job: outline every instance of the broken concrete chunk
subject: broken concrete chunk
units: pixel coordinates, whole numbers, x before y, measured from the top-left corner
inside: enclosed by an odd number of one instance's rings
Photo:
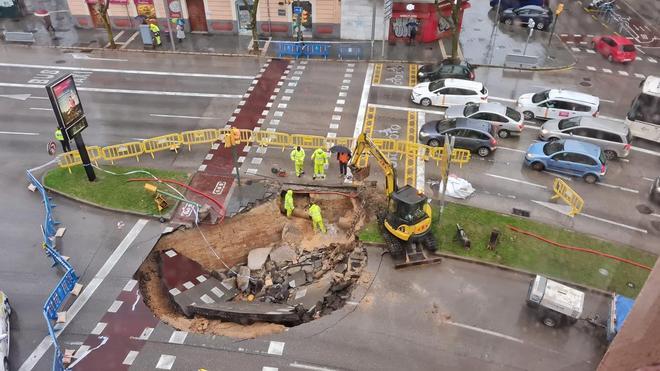
[[[287,280],[289,287],[293,288],[301,286],[305,284],[306,284],[306,276],[305,272],[301,271],[299,271],[294,274],[290,275]]]
[[[266,247],[262,248],[257,248],[250,251],[248,255],[248,260],[247,265],[250,270],[259,270],[263,268],[270,253],[272,249],[271,247]]]
[[[289,274],[294,274],[299,272],[300,270],[301,272],[301,268],[300,266],[297,266],[289,268],[287,270],[288,275]]]
[[[310,264],[308,264],[303,266],[302,267],[302,271],[306,272],[307,273],[312,273],[314,271],[314,267]]]
[[[340,273],[344,273],[346,271],[347,267],[347,265],[343,263],[342,263],[335,266],[335,272]]]
[[[289,222],[283,227],[282,234],[282,241],[286,243],[297,245],[301,243],[303,239],[303,234],[301,230],[293,223]]]
[[[222,284],[226,289],[230,290],[236,288],[236,281],[237,281],[236,277],[230,277],[232,278],[227,278],[223,280],[222,279]]]
[[[270,252],[270,258],[279,268],[281,263],[288,261],[292,261],[296,257],[296,253],[294,249],[286,245],[284,245],[277,248]]]
[[[241,266],[239,269],[238,275],[236,278],[236,282],[238,289],[244,292],[248,289],[250,281],[250,269],[246,266]]]

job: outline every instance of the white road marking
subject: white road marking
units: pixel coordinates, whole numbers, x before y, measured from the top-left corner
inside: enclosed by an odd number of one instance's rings
[[[289,364],[290,367],[308,370],[319,371],[337,371],[337,370],[330,368],[318,366],[310,365],[296,362],[292,362],[294,363]]]
[[[516,99],[506,98],[501,97],[489,96],[488,99],[491,100],[502,101],[512,103],[518,102],[517,101]]]
[[[649,215],[653,216],[657,218],[660,218],[660,214],[654,213],[653,213]]]
[[[272,355],[276,355],[281,356],[283,353],[284,348],[285,344],[284,342],[270,341],[267,353]]]
[[[239,94],[226,94],[206,93],[184,92],[173,91],[175,92],[166,91],[138,90],[118,89],[94,88],[86,87],[77,87],[77,91],[82,91],[102,93],[136,94],[143,95],[158,95],[171,96],[194,97],[219,98],[230,98],[237,99],[243,96]],[[23,84],[9,83],[0,83],[0,86],[5,87],[15,87],[26,88],[43,89],[44,85]]]
[[[412,87],[400,85],[379,84],[372,84],[373,87],[387,88],[398,89],[407,90],[411,90],[414,88]]]
[[[544,189],[548,189],[546,188],[548,187],[534,183],[533,183],[518,179],[506,177],[489,173],[486,173],[485,175],[496,178],[510,181],[518,183],[536,187]]]
[[[278,371],[278,368],[274,367],[264,366],[262,367],[262,371]]]
[[[522,153],[526,153],[526,151],[518,149],[511,148],[507,147],[499,146],[496,148],[499,149],[511,151]]]
[[[125,48],[139,35],[139,31],[135,31],[132,35],[120,48],[120,49],[124,49]]]
[[[92,329],[91,334],[94,335],[100,335],[107,325],[107,323],[103,322],[98,322],[96,326]]]
[[[9,95],[0,95],[0,97],[5,98],[6,98],[25,101],[29,98],[30,98],[31,94],[13,94]]]
[[[42,108],[34,107],[30,107],[29,110],[46,111],[51,111],[52,113],[53,109],[51,108]]]
[[[646,177],[642,177],[642,179],[648,181],[653,182],[656,180],[651,178]]]
[[[155,368],[157,369],[161,369],[168,370],[172,369],[174,363],[177,356],[171,355],[162,354],[159,359]]]
[[[608,184],[607,183],[597,182],[596,184],[600,186],[603,186],[608,188],[617,189],[628,192],[638,194],[639,192],[640,191],[636,190],[620,186]]]
[[[518,338],[507,335],[497,332],[485,329],[464,324],[456,322],[450,321],[444,321],[444,323],[454,326],[486,334],[501,338],[522,344],[525,342]]]
[[[652,63],[658,63],[656,59],[649,57],[648,56],[647,60]]]
[[[40,135],[39,133],[29,132],[18,132],[4,131],[0,131],[0,135],[23,135],[32,136],[36,136]]]
[[[590,71],[595,71],[598,70],[594,67],[590,66],[586,66],[586,68]]]
[[[188,334],[188,332],[184,331],[174,331],[171,335],[170,340],[169,338],[169,343],[179,344],[183,344]]]
[[[616,102],[612,100],[602,99],[599,98],[599,99],[601,102],[610,103],[614,103]]]
[[[94,277],[87,285],[83,291],[73,303],[67,312],[67,320],[59,331],[55,333],[57,338],[66,329],[83,307],[106,278],[123,255],[128,249],[148,222],[146,219],[139,219]],[[45,336],[41,342],[22,364],[18,371],[31,371],[48,350],[52,344],[52,340],[50,336]]]
[[[420,109],[414,108],[404,107],[388,105],[378,104],[369,103],[369,106],[375,107],[377,108],[395,110],[413,112],[422,112],[440,115],[444,116],[444,112],[437,111],[433,110]]]
[[[573,50],[571,51],[578,52],[580,51],[580,48],[574,47],[570,48]]]
[[[122,305],[123,303],[123,301],[117,300],[116,299],[110,307],[109,307],[107,311],[112,313],[116,313]]]
[[[636,147],[632,147],[632,150],[635,151],[639,152],[656,156],[660,156],[660,152],[658,152],[642,148]]]
[[[74,59],[90,60],[105,61],[111,61],[126,62],[129,60],[125,59],[106,58],[102,58],[90,57],[89,55],[80,53],[73,53],[71,54]],[[109,47],[109,44],[105,47]]]
[[[604,68],[601,70],[606,73],[612,73],[612,70]]]
[[[586,52],[590,54],[596,54],[596,52],[594,50],[590,49],[586,49]]]
[[[0,67],[9,67],[24,68],[56,70],[77,71],[85,71],[111,73],[126,74],[141,74],[146,75],[169,76],[191,77],[210,78],[237,79],[243,79],[252,80],[255,76],[235,75],[212,74],[196,73],[172,72],[164,71],[142,70],[109,69],[103,68],[92,68],[78,67],[60,66],[36,65],[9,63],[0,63]]]
[[[620,223],[606,219],[598,217],[583,213],[581,213],[577,215],[581,215],[585,217],[603,222],[636,231],[642,233],[647,234],[648,232],[647,230]]]
[[[618,73],[623,76],[629,76],[628,72],[620,70],[619,69]]]
[[[124,365],[128,365],[128,366],[132,365],[134,361],[139,353],[138,351],[134,351],[132,350],[127,354],[122,363]]]
[[[353,137],[356,138],[361,134],[364,123],[368,102],[369,95],[374,68],[374,63],[369,63],[365,76],[361,98],[358,112],[356,120],[354,132]]]
[[[643,79],[645,78],[645,75],[639,73],[635,73],[634,76],[638,78]]]
[[[424,149],[420,149],[417,158],[417,164],[416,168],[417,172],[416,177],[416,187],[418,191],[425,192],[425,168],[424,153]],[[417,133],[419,138],[419,133],[422,127],[426,121],[424,112],[419,112],[417,119],[418,132]]]
[[[137,280],[131,279],[126,283],[126,284],[123,289],[123,291],[129,292],[133,290],[137,283]]]

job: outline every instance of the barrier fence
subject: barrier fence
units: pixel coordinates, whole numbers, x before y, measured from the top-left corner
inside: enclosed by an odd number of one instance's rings
[[[571,209],[568,214],[569,216],[573,217],[579,213],[582,209],[584,205],[584,201],[581,196],[574,191],[566,182],[559,178],[555,178],[553,184],[553,188],[554,194],[551,198],[551,200],[555,200],[560,198],[569,205]]]
[[[43,247],[46,252],[47,256],[53,259],[53,266],[60,266],[66,271],[43,305],[43,315],[46,321],[48,332],[52,340],[54,349],[54,357],[52,367],[53,371],[61,371],[65,370],[62,351],[58,344],[56,335],[54,325],[58,318],[58,313],[66,299],[74,288],[79,279],[73,268],[58,252],[55,245],[58,222],[54,220],[52,213],[53,208],[57,205],[52,203],[42,184],[33,175],[29,169],[26,173],[28,181],[34,186],[41,196],[45,211],[44,221],[41,227],[43,242]]]
[[[164,135],[153,138],[103,147],[87,147],[91,162],[97,164],[100,159],[114,164],[114,161],[129,158],[135,158],[138,162],[141,155],[148,154],[153,158],[156,152],[176,150],[183,145],[191,149],[193,145],[208,144],[224,140],[224,136],[229,133],[229,129],[204,129]],[[346,137],[330,138],[318,136],[299,134],[290,134],[279,132],[257,131],[241,129],[239,142],[245,144],[279,148],[283,151],[299,145],[305,149],[329,148],[335,145],[342,145],[352,149],[355,144],[355,138]],[[440,147],[433,147],[410,141],[406,141],[383,138],[372,138],[375,145],[386,155],[396,155],[400,158],[406,155],[424,153],[426,159],[435,161],[438,166],[444,157],[444,149]],[[83,164],[77,151],[71,151],[58,156],[58,165],[71,171],[71,167]],[[470,160],[471,154],[468,150],[454,149],[451,155],[451,162],[461,167]]]

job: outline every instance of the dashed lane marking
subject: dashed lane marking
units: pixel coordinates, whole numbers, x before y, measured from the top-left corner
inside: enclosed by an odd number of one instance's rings
[[[602,218],[587,214],[583,213],[581,213],[577,215],[579,215],[595,220],[614,225],[635,231],[646,234],[649,232],[645,229],[643,229],[632,226],[617,222]]]
[[[518,338],[507,335],[494,331],[481,328],[460,323],[451,321],[444,321],[444,323],[450,325],[470,330],[497,337],[515,342],[522,344],[525,342]]]
[[[606,73],[612,73],[612,70],[604,68],[601,70]]]
[[[606,183],[598,182],[597,185],[613,189],[617,189],[628,192],[637,194],[640,192],[637,190],[628,188],[620,186],[608,184]]]
[[[0,135],[21,135],[32,136],[36,136],[40,135],[39,133],[27,132],[20,132],[4,131],[0,131]]]
[[[301,369],[316,371],[338,371],[335,369],[325,367],[306,364],[295,362],[292,363],[288,365],[291,367]]]
[[[598,70],[594,67],[590,66],[586,66],[586,68],[590,71],[595,71]]]
[[[543,185],[537,184],[518,179],[506,177],[494,174],[488,173],[484,174],[486,175],[495,178],[514,182],[540,188],[543,189],[547,189],[547,187]]]
[[[496,148],[499,149],[504,150],[517,152],[522,153],[526,153],[526,151],[518,149],[511,148],[507,147],[500,146]]]
[[[270,341],[267,353],[272,355],[276,355],[280,356],[283,354],[285,343],[283,342],[274,341]]]

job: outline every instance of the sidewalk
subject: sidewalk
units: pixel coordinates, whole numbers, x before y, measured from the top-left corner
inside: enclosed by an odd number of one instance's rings
[[[474,64],[498,66],[503,66],[506,54],[521,54],[525,44],[527,32],[519,27],[501,25],[493,38],[493,11],[488,12],[488,4],[481,4],[465,14],[464,28],[461,37],[461,44],[470,46],[460,48],[465,59]],[[108,43],[107,33],[102,29],[81,29],[75,27],[69,14],[65,10],[51,15],[56,32],[52,35],[46,31],[41,19],[32,15],[27,16],[18,21],[0,18],[0,30],[30,32],[34,33],[37,46],[92,49],[106,47]],[[403,42],[392,45],[377,40],[373,44],[369,41],[307,40],[305,42],[331,42],[329,59],[339,59],[338,46],[348,46],[361,49],[361,60],[431,63],[451,56],[451,40],[446,39],[431,43],[409,45]],[[175,41],[175,52],[239,55],[246,55],[250,53],[251,35],[227,35],[188,33],[182,42]],[[548,32],[535,31],[529,43],[526,54],[540,57],[538,68],[560,68],[572,65],[576,60],[559,39],[553,40],[552,47],[547,47]],[[144,45],[137,30],[114,30],[114,37],[119,49],[134,51],[154,51],[153,46]],[[277,56],[280,43],[292,40],[276,40],[267,37],[260,41],[261,56]],[[162,52],[173,52],[168,30],[164,28],[161,32],[162,45],[154,50]]]

